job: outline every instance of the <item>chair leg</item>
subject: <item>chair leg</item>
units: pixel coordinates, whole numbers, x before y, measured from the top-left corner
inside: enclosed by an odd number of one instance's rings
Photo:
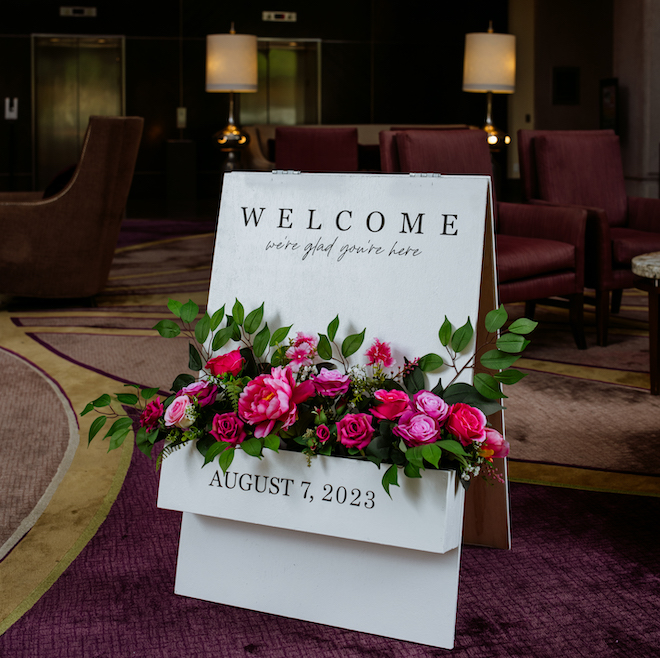
[[[616,289],[612,291],[611,306],[611,314],[618,314],[620,311],[622,299],[623,289]]]
[[[577,348],[582,350],[587,348],[584,325],[584,296],[581,292],[569,296],[569,317],[573,335]]]
[[[532,320],[534,319],[536,303],[534,300],[529,300],[525,302],[525,309],[524,314],[526,318]]]
[[[595,297],[596,305],[597,344],[600,346],[606,346],[608,339],[609,309],[610,305],[610,297],[609,290],[598,290],[597,288]]]

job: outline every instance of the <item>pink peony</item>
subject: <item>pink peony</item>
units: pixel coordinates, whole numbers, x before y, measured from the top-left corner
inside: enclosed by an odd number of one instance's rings
[[[163,414],[164,408],[160,398],[156,398],[148,403],[145,408],[140,417],[140,425],[148,430],[154,429],[157,425],[159,420]]]
[[[218,390],[217,386],[207,381],[201,380],[203,381],[194,382],[180,390],[177,394],[177,396],[186,395],[197,400],[200,407],[206,406],[215,402],[217,396]]]
[[[408,447],[413,447],[433,443],[440,437],[440,430],[438,422],[432,417],[426,414],[413,410],[409,410],[401,416],[397,426],[392,429],[393,433],[401,437]]]
[[[388,367],[392,366],[394,362],[389,343],[383,342],[378,339],[374,339],[372,346],[367,350],[366,355],[368,358],[368,365],[377,365],[379,364],[383,367]]]
[[[242,443],[247,436],[243,422],[234,411],[222,414],[216,414],[212,422],[212,428],[210,432],[218,441],[222,441],[228,443],[233,446]]]
[[[238,407],[239,415],[249,423],[255,426],[254,435],[259,438],[264,437],[271,433],[276,423],[281,422],[284,429],[290,427],[295,421],[297,417],[297,404],[314,395],[314,385],[309,379],[296,386],[293,371],[288,367],[276,367],[268,374],[260,375],[249,383],[243,390],[239,398]]]
[[[343,375],[337,370],[330,370],[326,368],[322,368],[318,375],[313,378],[313,382],[317,393],[324,396],[333,397],[342,395],[346,393],[350,386],[350,379],[348,375]]]
[[[413,407],[420,412],[430,416],[436,420],[442,426],[449,413],[450,409],[449,405],[441,398],[430,391],[423,390],[414,394],[413,399]]]
[[[410,401],[408,396],[405,392],[398,390],[387,391],[381,388],[374,393],[374,397],[382,403],[369,410],[375,417],[385,420],[394,420],[402,415],[408,409]]]
[[[456,403],[450,407],[450,412],[445,422],[445,428],[452,434],[457,437],[462,445],[466,446],[473,442],[482,442],[486,437],[486,417],[480,410],[465,403]]]
[[[326,425],[322,424],[317,427],[316,431],[316,435],[319,441],[319,442],[323,443],[327,442],[330,438],[330,433],[329,429]]]
[[[349,448],[356,448],[361,450],[367,447],[373,437],[374,431],[371,421],[371,417],[367,414],[361,413],[355,414],[348,414],[341,419],[337,424],[337,436],[338,442]]]
[[[181,395],[174,399],[165,412],[164,418],[166,426],[175,426],[185,430],[192,425],[194,421],[194,407],[190,399],[187,395]]]
[[[219,377],[229,374],[236,377],[240,372],[245,362],[244,358],[240,355],[240,350],[236,349],[228,353],[217,356],[209,360],[206,365],[206,369],[214,376]]]
[[[486,437],[481,447],[493,452],[492,453],[491,457],[502,458],[508,456],[510,448],[509,444],[497,430],[490,428],[486,428],[485,433]]]

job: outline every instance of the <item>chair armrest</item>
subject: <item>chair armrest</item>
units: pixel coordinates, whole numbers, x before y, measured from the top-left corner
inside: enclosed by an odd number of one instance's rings
[[[628,227],[637,230],[660,233],[660,199],[652,198],[628,197]]]
[[[41,200],[43,197],[43,192],[39,191],[35,192],[0,192],[0,203],[13,203],[32,202]]]

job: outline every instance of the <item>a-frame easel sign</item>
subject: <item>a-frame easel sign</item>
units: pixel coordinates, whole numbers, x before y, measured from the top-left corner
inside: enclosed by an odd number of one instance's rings
[[[399,478],[401,486],[388,497],[379,483],[383,472],[370,462],[330,457],[312,459],[311,467],[300,453],[269,453],[260,460],[237,453],[225,476],[213,465],[200,469],[203,460],[195,450],[180,450],[163,461],[158,506],[183,511],[175,593],[280,615],[447,648],[454,644],[461,541],[505,548],[509,546],[507,484],[470,487],[466,500],[453,471],[424,471],[422,479]],[[255,309],[265,302],[265,315],[274,328],[293,321],[293,331],[323,331],[338,313],[344,337],[366,329],[365,346],[375,338],[390,342],[395,360],[438,352],[438,331],[447,316],[456,328],[470,319],[477,330],[470,349],[461,352],[459,366],[471,358],[484,327],[483,317],[497,304],[490,177],[468,176],[233,172],[225,177],[219,214],[208,308],[210,313],[239,299],[246,309]],[[221,554],[239,556],[250,568],[211,569],[198,557],[216,543]],[[474,371],[465,368],[459,380],[470,382]],[[344,501],[336,494],[342,490],[353,494]],[[506,460],[498,460],[500,469],[506,479]],[[502,428],[501,413],[494,424]]]

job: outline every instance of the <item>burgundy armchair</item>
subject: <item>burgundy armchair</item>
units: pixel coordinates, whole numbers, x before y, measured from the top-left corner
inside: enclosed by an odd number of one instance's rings
[[[557,204],[586,208],[588,212],[585,251],[585,285],[595,290],[595,297],[598,345],[606,345],[610,307],[610,291],[612,295],[612,312],[619,312],[622,290],[633,285],[631,262],[633,257],[647,252],[660,251],[660,199],[627,197],[618,137],[611,131],[538,131],[520,130],[518,136],[522,179],[525,197],[532,203]]]
[[[586,349],[583,319],[584,257],[584,236],[587,214],[585,210],[547,207],[494,202],[496,234],[496,255],[499,297],[501,303],[525,302],[527,316],[533,316],[535,302],[552,297],[566,298],[569,302],[571,328],[578,349]],[[381,132],[381,162],[385,171],[429,172],[448,174],[492,175],[491,157],[485,133],[479,130],[457,130],[453,131],[385,131]]]
[[[0,193],[0,223],[3,229],[0,244],[0,293],[18,296],[42,298],[78,298],[91,297],[103,290],[107,280],[132,179],[143,126],[142,117],[100,117],[92,116],[83,143],[81,156],[69,182],[58,192],[46,198],[39,193]]]
[[[275,153],[276,169],[283,170],[317,171],[332,172],[351,172],[358,171],[358,137],[357,128],[289,127],[278,127],[276,131],[275,144]]]

